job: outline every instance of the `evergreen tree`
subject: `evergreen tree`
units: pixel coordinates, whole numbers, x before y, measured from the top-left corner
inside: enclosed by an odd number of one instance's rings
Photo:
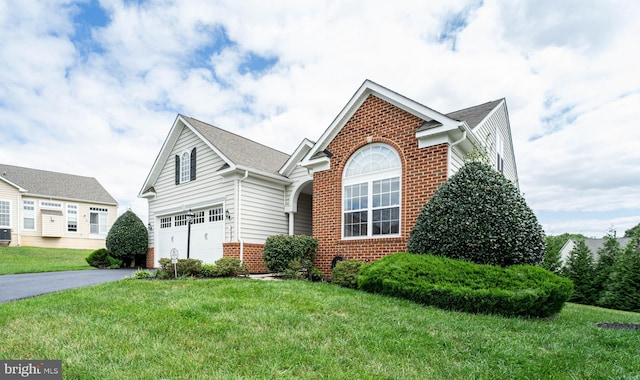
[[[579,240],[577,239],[586,239],[585,235],[579,234],[564,233],[560,235],[546,235],[545,255],[541,266],[546,269],[559,275],[562,265],[560,251],[569,239]]]
[[[625,231],[624,237],[632,237],[638,233],[639,231],[640,233],[640,222],[639,224]]]
[[[574,284],[574,291],[569,301],[587,305],[594,305],[597,295],[594,286],[595,271],[593,258],[591,252],[583,240],[579,240],[577,244],[570,253],[566,263],[562,270],[562,275],[572,280]]]
[[[617,259],[614,264],[608,281],[605,285],[605,289],[599,303],[604,307],[628,311],[640,312],[640,230],[632,238],[621,255]]]
[[[480,162],[468,162],[453,176],[440,187],[421,212],[410,235],[407,248],[408,252],[423,254],[432,254],[471,261],[476,263],[505,266],[519,264],[540,264],[544,256],[545,236],[541,226],[519,191],[503,174],[496,171],[490,166]]]
[[[594,290],[597,294],[596,303],[599,303],[599,299],[603,296],[605,285],[608,281],[612,271],[615,262],[621,253],[621,248],[619,243],[614,236],[610,234],[604,237],[604,243],[603,247],[598,249],[598,259],[595,265]]]
[[[134,259],[136,255],[142,255],[146,254],[148,243],[148,232],[146,227],[137,215],[132,210],[128,210],[118,217],[107,234],[106,241],[106,247],[110,254],[112,256],[123,261],[125,265],[129,263]]]

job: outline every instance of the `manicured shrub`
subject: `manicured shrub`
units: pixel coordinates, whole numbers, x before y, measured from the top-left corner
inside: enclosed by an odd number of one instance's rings
[[[213,271],[213,277],[236,277],[241,275],[246,277],[249,273],[249,269],[247,264],[242,263],[239,259],[227,257],[223,257],[215,262],[215,265]]]
[[[339,261],[333,269],[331,279],[332,283],[343,287],[357,289],[358,287],[358,278],[360,274],[362,267],[364,263],[359,260],[345,260],[343,261]]]
[[[205,278],[211,278],[216,277],[216,266],[213,264],[203,264],[201,270],[200,275]]]
[[[112,257],[122,260],[127,264],[131,262],[136,255],[146,255],[148,244],[148,231],[144,224],[133,211],[128,210],[118,217],[109,231],[106,238],[106,247]]]
[[[544,258],[545,236],[542,228],[517,188],[503,174],[480,162],[469,162],[440,187],[421,212],[410,235],[407,250],[413,253],[430,254],[466,260],[481,264],[489,264],[503,266],[522,264],[540,264]]]
[[[108,268],[110,264],[107,259],[109,255],[107,249],[101,248],[91,252],[89,256],[85,259],[90,266],[98,268]]]
[[[202,270],[202,261],[195,259],[178,259],[176,266],[177,276],[190,276],[194,277],[199,276]],[[171,259],[165,258],[159,259],[160,267],[159,271],[163,273],[160,277],[165,277],[171,278],[175,277],[174,270],[174,265],[171,261]]]
[[[429,255],[416,255],[405,253],[400,253],[384,257],[364,267],[359,278],[359,288],[369,292],[378,293],[408,299],[426,305],[430,305],[445,309],[469,312],[513,316],[547,317],[558,313],[571,295],[572,285],[570,280],[556,275],[542,268],[529,265],[518,265],[505,268],[497,266],[475,264],[470,262]]]
[[[263,256],[268,270],[272,273],[283,273],[287,270],[291,270],[290,265],[296,259],[309,275],[316,253],[318,242],[316,238],[310,236],[300,235],[275,235],[267,238],[263,250]]]
[[[124,264],[123,260],[117,259],[119,258],[114,258],[113,256],[109,255],[108,257],[107,255],[108,268],[111,269],[115,269],[122,268]]]

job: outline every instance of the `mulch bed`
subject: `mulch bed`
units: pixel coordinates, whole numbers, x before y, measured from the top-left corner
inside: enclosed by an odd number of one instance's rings
[[[596,326],[600,328],[603,328],[619,330],[640,330],[640,324],[626,323],[611,323],[604,322],[600,323],[597,323]]]

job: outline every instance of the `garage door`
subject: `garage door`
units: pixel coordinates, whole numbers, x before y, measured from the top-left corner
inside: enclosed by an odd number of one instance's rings
[[[189,257],[201,260],[205,263],[212,263],[223,257],[223,249],[222,244],[224,240],[224,215],[222,206],[193,211],[195,215],[192,221],[191,225]],[[179,214],[160,217],[160,228],[156,250],[159,258],[169,258],[171,249],[177,249],[179,254],[179,258],[187,258],[188,219],[186,213]]]

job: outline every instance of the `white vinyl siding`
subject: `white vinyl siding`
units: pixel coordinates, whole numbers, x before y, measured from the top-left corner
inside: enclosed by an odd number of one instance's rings
[[[308,194],[300,194],[298,201],[297,211],[294,217],[294,234],[301,235],[305,235],[312,236],[312,196]]]
[[[154,246],[157,232],[160,228],[160,218],[170,214],[179,213],[190,208],[195,209],[209,205],[214,201],[225,204],[226,209],[234,210],[234,180],[224,181],[216,172],[226,163],[218,156],[200,139],[191,130],[184,128],[161,171],[159,176],[154,185],[157,195],[154,199],[149,200],[149,213],[150,221],[153,225],[153,231],[150,235],[149,246]],[[175,186],[175,155],[181,156],[183,152],[190,151],[195,147],[198,153],[197,157],[198,179],[194,181],[190,181],[179,186]]]
[[[517,181],[517,172],[510,130],[508,123],[508,117],[506,107],[506,103],[503,103],[489,115],[485,121],[474,128],[473,132],[480,142],[486,146],[486,154],[493,164],[495,168],[498,168],[497,157],[497,150],[500,143],[503,150],[503,156],[504,162],[502,171],[505,177],[513,181]],[[502,144],[498,140],[502,137]]]
[[[288,220],[287,216],[284,212],[284,186],[278,186],[249,177],[242,182],[241,229],[241,238],[248,242],[263,243],[269,236],[288,233]]]

